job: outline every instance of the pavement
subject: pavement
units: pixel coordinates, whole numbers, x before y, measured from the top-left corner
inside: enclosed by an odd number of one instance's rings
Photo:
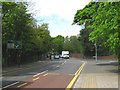
[[[100,88],[98,89],[106,88],[106,89],[108,88],[113,90],[115,90],[113,89],[118,90],[119,85],[118,84],[118,67],[117,62],[113,60],[114,61],[108,60],[99,60],[96,62],[97,61],[90,59],[92,60],[88,59],[90,60],[84,60],[87,61],[87,62],[83,70],[77,80],[73,87],[74,88]]]

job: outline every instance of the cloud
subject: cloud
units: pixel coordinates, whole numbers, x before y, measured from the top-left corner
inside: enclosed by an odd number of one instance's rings
[[[81,29],[81,27],[76,25],[71,25],[73,21],[74,17],[75,14],[77,10],[81,9],[91,1],[92,0],[32,0],[34,1],[29,1],[35,5],[29,10],[34,13],[35,17],[39,23],[43,23],[40,21],[43,20],[43,22],[48,23],[49,23],[49,27],[51,36],[56,36],[60,34],[64,36],[77,35]]]
[[[84,6],[90,2],[90,0],[34,0],[29,2],[34,2],[35,3],[34,8],[34,10],[38,11],[36,12],[36,16],[47,16],[54,15],[52,14],[58,15],[64,18],[66,18],[70,20],[73,19],[74,14],[75,14],[78,9],[82,9]]]

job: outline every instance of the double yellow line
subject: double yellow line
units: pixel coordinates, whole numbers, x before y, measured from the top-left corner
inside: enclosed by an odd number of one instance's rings
[[[85,61],[79,68],[76,72],[75,75],[71,81],[68,85],[65,90],[70,90],[70,89],[73,85],[76,80],[84,67],[86,63]]]

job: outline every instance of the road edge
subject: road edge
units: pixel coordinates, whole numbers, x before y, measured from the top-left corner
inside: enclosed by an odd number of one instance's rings
[[[87,62],[84,62],[79,68],[76,72],[75,75],[68,85],[65,90],[70,90],[78,77],[83,69],[85,65]]]

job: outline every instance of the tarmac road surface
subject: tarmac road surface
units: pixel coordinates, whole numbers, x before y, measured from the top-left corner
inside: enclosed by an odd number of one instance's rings
[[[4,76],[2,81],[3,83],[3,88],[23,88],[19,90],[21,90],[25,88],[63,88],[65,89],[69,84],[75,76],[76,73],[80,67],[83,63],[83,61],[73,58],[69,58],[71,59],[58,59],[51,61],[45,61],[47,64],[42,65],[38,66],[39,65],[33,66],[35,68],[28,69],[20,71],[19,70],[18,74],[16,70],[16,74],[12,75],[14,76],[10,75]]]

